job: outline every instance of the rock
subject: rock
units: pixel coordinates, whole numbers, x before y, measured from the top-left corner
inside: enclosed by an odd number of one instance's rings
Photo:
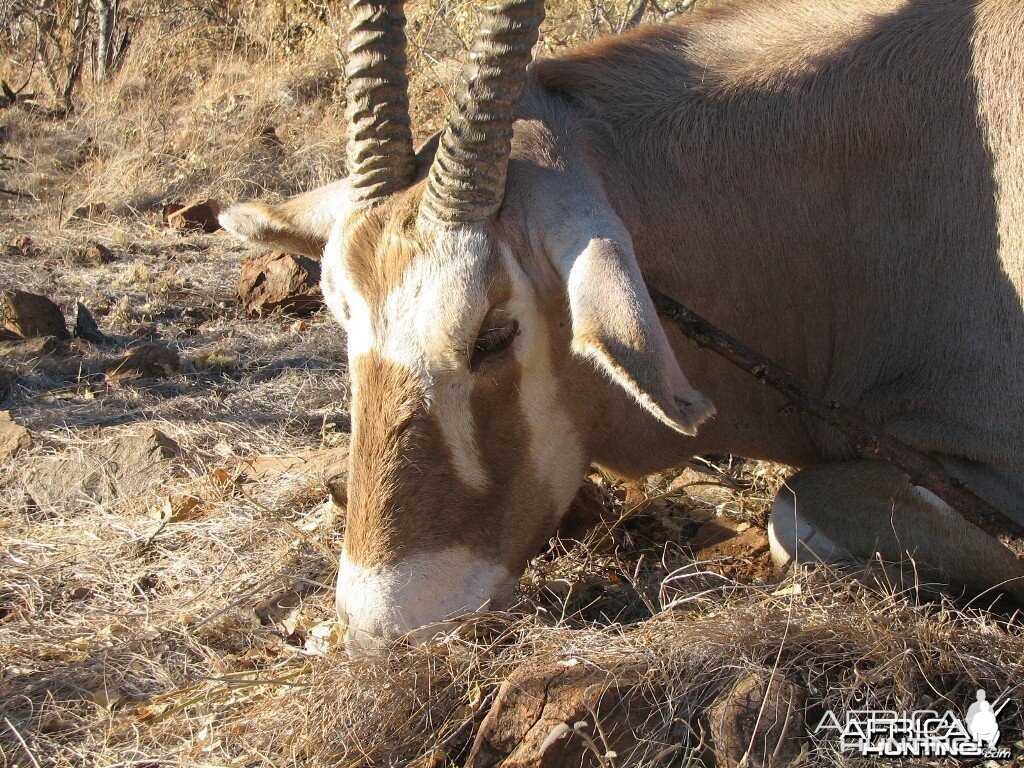
[[[525,663],[502,683],[491,707],[481,724],[466,764],[470,768],[522,768],[600,765],[591,746],[616,753],[615,764],[633,764],[631,752],[642,745],[641,726],[650,719],[657,723],[657,706],[643,694],[650,694],[650,684],[640,685],[644,678],[643,669],[631,667],[602,670],[571,660],[557,663]],[[600,723],[601,738],[595,727],[595,714]]]
[[[329,500],[306,516],[306,521],[318,525],[344,517],[347,501],[347,478],[349,459],[347,439],[329,448],[297,452],[289,455],[268,455],[256,456],[215,470],[200,484],[191,488],[189,492],[200,497],[229,493],[243,485],[246,498],[269,508],[293,504],[297,500],[306,505],[311,497],[331,495]],[[230,454],[230,446],[224,445],[225,453]],[[296,523],[301,529],[306,523]]]
[[[731,689],[722,694],[708,710],[707,717],[716,764],[725,768],[766,768],[792,764],[800,754],[805,731],[804,712],[806,693],[803,689],[788,682],[776,671],[761,669],[745,673]]]
[[[294,315],[309,315],[324,306],[320,286],[320,265],[315,261],[304,256],[275,252],[271,252],[243,264],[237,288],[237,298],[247,312],[253,315],[265,315],[279,310]]]
[[[212,233],[221,229],[218,219],[220,211],[220,206],[217,200],[211,198],[170,210],[174,204],[165,207],[165,224],[167,228],[184,231],[202,231],[206,233]]]
[[[101,332],[92,314],[86,306],[79,301],[77,305],[74,335],[78,338],[94,343],[105,343],[110,341],[109,337]]]
[[[44,336],[25,340],[0,341],[0,359],[15,363],[30,362],[49,355],[67,355],[71,352],[69,345],[64,341],[53,336]]]
[[[118,501],[136,501],[146,498],[169,476],[172,459],[180,455],[181,450],[173,440],[157,429],[147,426],[128,433],[116,433],[105,442],[85,448],[65,451],[59,454],[35,457],[26,462],[22,481],[24,490],[39,507],[57,508],[81,506],[86,503],[109,504]]]
[[[85,264],[92,266],[100,266],[115,261],[114,256],[110,249],[99,243],[91,243],[81,254],[81,261]]]
[[[39,255],[39,251],[30,237],[26,235],[19,235],[12,238],[3,248],[3,254],[8,257],[13,258],[31,258]]]
[[[68,331],[63,314],[58,306],[46,297],[15,289],[0,294],[0,327],[22,338],[53,336],[59,339],[70,339],[71,335]]]
[[[766,531],[749,523],[734,521],[723,514],[703,524],[688,543],[694,553],[694,559],[703,563],[713,563],[716,571],[728,576],[750,580],[766,580],[772,576],[772,566],[769,554],[769,544]]]
[[[0,466],[18,454],[31,448],[33,444],[30,434],[25,427],[13,421],[9,411],[0,411]]]
[[[74,209],[69,217],[69,221],[74,220],[95,220],[103,218],[108,213],[108,207],[105,203],[99,202],[94,202],[81,205]]]
[[[258,140],[260,144],[267,148],[278,148],[283,147],[283,142],[279,135],[275,126],[267,125],[260,132],[258,136]]]
[[[286,490],[288,486],[318,488],[327,490],[336,506],[343,508],[347,506],[347,482],[349,455],[347,443],[332,448],[306,451],[284,456],[265,455],[248,459],[239,464],[231,474],[240,482],[252,483],[263,487],[272,494]],[[257,489],[250,494],[261,495]]]
[[[326,484],[331,501],[336,507],[342,510],[347,510],[348,504],[347,477],[347,472],[341,472],[326,479]]]
[[[205,510],[204,499],[198,496],[187,493],[176,493],[162,498],[157,507],[153,510],[154,516],[165,522],[176,522],[196,519],[202,515]]]
[[[155,378],[167,377],[181,372],[182,366],[180,357],[176,351],[167,347],[156,344],[143,344],[133,349],[122,359],[108,366],[106,370],[106,377],[110,382],[132,377]]]

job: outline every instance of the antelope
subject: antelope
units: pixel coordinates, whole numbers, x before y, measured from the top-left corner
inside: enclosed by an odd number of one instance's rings
[[[409,120],[403,7],[401,0],[353,0],[348,68],[349,174],[345,179],[277,204],[236,204],[221,217],[224,228],[245,241],[322,257],[324,301],[346,331],[352,392],[352,432],[347,527],[337,582],[337,606],[350,652],[373,649],[398,636],[424,642],[454,615],[507,601],[528,559],[544,547],[592,464],[615,476],[635,477],[677,466],[699,453],[725,453],[786,463],[798,469],[771,505],[769,536],[775,562],[904,560],[958,588],[1024,597],[1023,562],[892,466],[856,454],[830,427],[798,415],[781,415],[782,398],[659,322],[643,278],[938,461],[988,501],[1024,523],[1024,5],[1002,0],[748,0],[600,40],[558,58],[530,61],[544,12],[543,0],[515,0],[487,7],[444,130],[416,153]]]

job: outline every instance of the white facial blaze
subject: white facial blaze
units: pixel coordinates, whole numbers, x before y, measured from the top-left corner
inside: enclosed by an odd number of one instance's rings
[[[473,416],[470,404],[474,384],[472,376],[452,376],[452,381],[435,386],[433,405],[456,473],[461,481],[471,488],[480,489],[485,488],[488,478],[481,460],[480,451],[475,438]]]
[[[324,271],[330,270],[330,280],[324,279],[325,302],[346,328],[353,392],[359,387],[355,379],[356,359],[372,351],[388,361],[404,366],[423,382],[428,395],[427,408],[436,416],[459,479],[469,487],[479,489],[488,481],[475,438],[470,404],[475,380],[465,364],[473,341],[458,334],[475,332],[486,308],[486,287],[484,276],[490,246],[482,227],[466,227],[455,230],[440,230],[404,273],[400,283],[391,290],[381,307],[370,307],[348,278],[343,265],[344,237],[341,226],[335,228],[325,253]],[[328,281],[335,295],[326,296]]]
[[[559,404],[557,379],[551,366],[551,353],[548,330],[542,320],[526,276],[507,247],[502,247],[503,262],[515,289],[510,308],[520,323],[521,342],[516,347],[516,353],[523,370],[519,393],[521,409],[526,416],[529,438],[528,454],[536,477],[546,485],[548,496],[559,513],[568,506],[576,492],[586,464],[578,435],[570,416]]]

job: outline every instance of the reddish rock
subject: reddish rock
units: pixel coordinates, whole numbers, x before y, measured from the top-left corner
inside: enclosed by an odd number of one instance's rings
[[[31,448],[33,443],[28,430],[23,426],[14,422],[8,411],[0,411],[0,466],[21,452]]]
[[[109,337],[101,332],[97,323],[91,312],[82,302],[78,302],[74,332],[76,337],[92,343],[105,343],[110,341]]]
[[[721,695],[708,711],[708,722],[716,765],[726,768],[771,768],[792,764],[800,754],[805,731],[804,710],[806,694],[803,689],[788,682],[777,672],[767,669],[758,669],[747,672],[728,690]]]
[[[180,372],[182,368],[180,357],[176,351],[165,346],[154,344],[143,344],[133,349],[122,359],[110,365],[106,371],[107,380],[115,380],[134,377],[157,378],[170,376]]]
[[[617,755],[616,764],[630,764],[633,751],[641,745],[640,727],[649,720],[657,723],[656,705],[643,694],[650,695],[650,685],[642,685],[643,671],[637,668],[597,669],[583,663],[527,663],[503,682],[488,713],[482,722],[466,765],[470,768],[560,768],[564,766],[597,766],[601,764],[594,756],[593,745]],[[595,725],[595,714],[600,723],[600,734]]]
[[[345,510],[348,506],[348,483],[347,470],[330,477],[326,479],[326,484],[331,501],[336,507]]]
[[[62,339],[71,339],[62,311],[58,306],[46,297],[15,289],[0,294],[0,327],[21,338],[52,336]]]
[[[277,252],[271,252],[242,265],[237,291],[238,300],[249,314],[260,316],[280,311],[295,315],[308,315],[323,307],[323,299],[319,284],[320,278],[320,266],[318,262],[304,256]]]
[[[220,211],[220,206],[217,200],[211,198],[184,206],[171,208],[174,204],[165,207],[165,224],[168,228],[183,231],[202,231],[206,233],[212,233],[217,231],[221,228],[218,219]]]
[[[263,128],[260,132],[258,138],[259,143],[269,148],[278,148],[283,146],[283,142],[278,133],[276,127],[268,125]]]
[[[705,565],[712,565],[714,570],[728,576],[750,580],[764,580],[773,575],[767,533],[764,529],[745,522],[736,522],[721,514],[716,518],[703,524],[697,531],[689,543],[696,560]]]

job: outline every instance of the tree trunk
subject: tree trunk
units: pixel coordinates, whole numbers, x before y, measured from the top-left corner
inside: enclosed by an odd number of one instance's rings
[[[114,35],[116,8],[116,0],[96,0],[97,31],[96,48],[96,56],[94,78],[96,82],[104,82],[111,72],[114,54]]]
[[[73,106],[72,102],[73,92],[80,80],[86,54],[87,44],[87,33],[89,17],[90,4],[89,0],[77,0],[75,11],[73,31],[68,66],[68,76],[61,100],[65,113],[70,113]]]

